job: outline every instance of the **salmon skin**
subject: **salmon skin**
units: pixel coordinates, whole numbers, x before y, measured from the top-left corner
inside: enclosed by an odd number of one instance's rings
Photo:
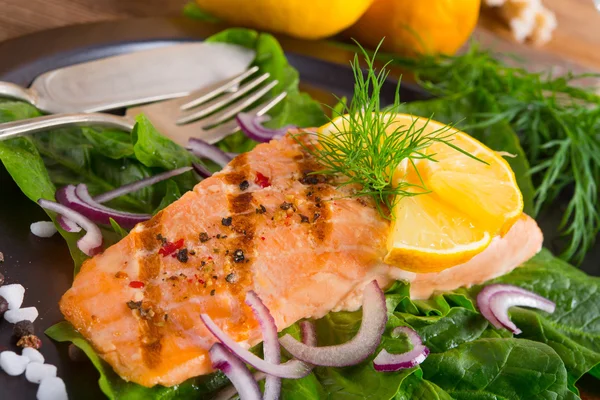
[[[205,312],[235,340],[248,348],[262,341],[259,324],[244,301],[247,290],[254,290],[270,310],[280,330],[303,318],[319,318],[331,311],[359,309],[363,287],[375,278],[383,288],[398,278],[412,281],[411,291],[419,297],[427,297],[436,289],[446,290],[481,282],[510,271],[540,250],[542,237],[534,221],[525,216],[501,239],[496,240],[490,248],[466,263],[437,274],[414,274],[383,264],[389,225],[369,199],[351,197],[353,187],[338,187],[325,176],[312,174],[321,168],[296,139],[288,135],[281,139],[258,145],[253,151],[239,155],[222,171],[205,180],[145,223],[139,224],[121,241],[84,263],[72,286],[59,302],[62,313],[123,379],[150,387],[157,384],[172,386],[192,377],[212,372],[208,350],[215,341],[199,318]]]

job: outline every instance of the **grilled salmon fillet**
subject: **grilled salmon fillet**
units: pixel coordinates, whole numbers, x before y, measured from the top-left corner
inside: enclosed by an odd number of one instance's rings
[[[321,168],[294,138],[287,136],[258,146],[253,151],[238,156],[222,171],[205,180],[150,220],[135,227],[127,237],[85,263],[59,304],[62,313],[122,378],[145,386],[178,384],[191,377],[212,372],[208,350],[215,341],[200,319],[200,313],[207,313],[233,338],[248,347],[261,342],[260,327],[244,301],[246,291],[254,290],[270,310],[280,330],[303,318],[323,316],[331,311],[356,309],[360,308],[363,286],[375,278],[384,287],[396,279],[410,280],[417,297],[427,297],[436,289],[449,289],[481,282],[509,271],[535,254],[541,248],[542,236],[534,221],[524,215],[503,238],[496,239],[488,249],[468,262],[437,274],[414,274],[383,264],[389,225],[368,199],[350,197],[352,187],[338,188],[324,176],[309,174]]]

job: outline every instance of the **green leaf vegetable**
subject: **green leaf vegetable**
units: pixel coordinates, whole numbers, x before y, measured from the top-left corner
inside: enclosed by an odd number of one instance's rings
[[[600,97],[591,90],[576,86],[577,80],[590,76],[569,74],[556,78],[550,73],[531,73],[522,68],[509,66],[475,43],[465,54],[438,58],[428,57],[417,60],[384,55],[385,60],[391,59],[393,64],[414,73],[418,82],[428,91],[441,98],[444,103],[460,103],[462,117],[469,117],[470,121],[464,128],[468,131],[490,128],[508,123],[519,136],[531,167],[530,172],[535,185],[534,216],[561,197],[569,198],[563,214],[560,230],[570,239],[561,257],[579,263],[593,244],[600,229],[600,216],[597,205],[598,193],[597,184],[600,180],[600,138],[596,133],[600,128]]]

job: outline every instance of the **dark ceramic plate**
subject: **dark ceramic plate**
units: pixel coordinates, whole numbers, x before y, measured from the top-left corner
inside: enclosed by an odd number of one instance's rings
[[[71,399],[104,399],[97,385],[98,374],[89,362],[75,363],[69,360],[66,345],[54,343],[41,333],[62,318],[57,306],[58,300],[71,284],[73,267],[67,248],[60,236],[44,240],[33,236],[28,229],[31,222],[48,219],[43,211],[23,195],[2,166],[0,166],[0,250],[4,253],[5,261],[0,267],[0,272],[5,274],[7,283],[22,283],[26,288],[25,306],[37,306],[40,316],[34,325],[43,342],[43,352],[48,362],[58,366],[58,375],[65,380]],[[0,79],[27,86],[38,75],[46,71],[73,64],[179,41],[199,40],[223,28],[218,26],[210,26],[183,19],[136,19],[74,26],[46,31],[14,39],[0,44]],[[303,89],[324,103],[332,102],[331,92],[339,96],[351,96],[353,84],[352,72],[347,65],[349,53],[332,45],[320,42],[305,42],[284,38],[280,38],[291,64],[299,70]],[[0,399],[34,399],[38,385],[28,383],[24,377],[13,378],[0,373]],[[11,339],[12,325],[0,321],[0,350],[15,347]],[[411,101],[427,97],[419,88],[410,85],[402,85],[401,92],[402,101]],[[600,251],[596,246],[583,268],[591,273],[600,274],[597,261]],[[541,222],[548,237],[552,237],[558,214],[542,218]],[[396,83],[391,81],[384,88],[383,97],[386,102],[392,102]]]

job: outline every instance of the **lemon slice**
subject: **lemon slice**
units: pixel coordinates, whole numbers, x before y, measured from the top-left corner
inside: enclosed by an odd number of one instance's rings
[[[510,166],[500,155],[465,133],[438,122],[407,114],[397,114],[389,130],[402,126],[407,128],[414,124],[415,129],[424,129],[423,134],[445,129],[444,137],[451,133],[451,143],[459,148],[485,162],[478,161],[441,142],[434,143],[422,151],[424,155],[431,156],[435,161],[426,158],[416,159],[411,163],[405,161],[395,167],[394,183],[406,182],[425,187],[428,192],[418,194],[424,189],[410,188],[417,195],[400,198],[392,211],[393,218],[388,239],[388,253],[383,261],[406,270],[423,273],[440,271],[465,262],[485,249],[494,237],[506,233],[523,212],[523,199]],[[320,134],[328,134],[344,127],[347,117],[341,117],[320,128]]]

